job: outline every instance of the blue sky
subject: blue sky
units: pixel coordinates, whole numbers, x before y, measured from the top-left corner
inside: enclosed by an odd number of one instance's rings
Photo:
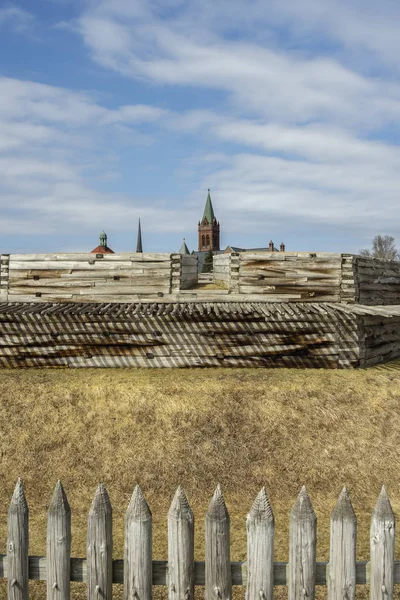
[[[400,247],[400,124],[399,37],[400,3],[387,0],[212,0],[24,0],[0,3],[0,252],[88,251],[97,245],[101,229],[107,232],[110,246],[116,251],[135,250],[137,221],[141,217],[144,251],[178,251],[184,236],[190,249],[197,249],[197,228],[209,186],[216,215],[221,224],[221,245],[256,247],[284,241],[288,250],[355,252],[370,245],[375,234],[393,235]]]

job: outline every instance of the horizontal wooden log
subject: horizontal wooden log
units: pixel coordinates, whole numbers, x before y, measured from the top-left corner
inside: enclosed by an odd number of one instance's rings
[[[136,253],[128,252],[109,254],[103,254],[103,259],[97,259],[95,253],[87,252],[89,253],[65,253],[25,254],[10,254],[10,261],[31,261],[35,262],[40,261],[63,261],[67,260],[80,261],[95,260],[97,261],[102,260],[110,262],[125,260],[140,262],[156,261],[159,262],[171,260],[172,255],[169,253]]]
[[[45,580],[47,576],[46,557],[29,556],[29,580]],[[152,581],[153,585],[167,586],[168,582],[168,562],[164,560],[152,560]],[[78,582],[86,582],[87,568],[86,558],[71,558],[71,581]],[[247,583],[247,566],[245,562],[231,562],[232,585],[244,587]],[[274,562],[274,586],[288,586],[288,563],[282,562]],[[356,581],[357,585],[369,584],[370,563],[366,561],[357,561],[356,566]],[[329,578],[329,562],[316,562],[316,585],[326,586]],[[194,583],[198,586],[205,586],[205,562],[195,561],[194,566]],[[113,559],[113,583],[123,584],[123,559]],[[7,578],[7,555],[0,555],[0,577]],[[394,583],[400,584],[400,561],[394,561]]]

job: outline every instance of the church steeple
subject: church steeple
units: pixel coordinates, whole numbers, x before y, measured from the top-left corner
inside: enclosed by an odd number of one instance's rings
[[[202,223],[204,223],[204,219],[207,219],[208,224],[212,224],[215,218],[213,207],[210,194],[210,189],[208,189],[208,193],[202,221]]]
[[[207,251],[211,250],[214,251],[220,250],[220,226],[216,219],[214,212],[210,193],[210,189],[208,189],[208,194],[202,219],[198,226],[198,251]]]
[[[137,241],[137,245],[136,252],[142,253],[143,252],[142,245],[141,226],[140,219],[139,217],[138,228]]]
[[[189,255],[190,253],[190,252],[186,244],[185,238],[183,238],[183,242],[179,251],[179,254]]]

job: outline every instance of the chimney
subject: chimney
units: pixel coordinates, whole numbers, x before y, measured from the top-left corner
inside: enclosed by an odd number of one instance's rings
[[[282,242],[280,245],[280,252],[285,252],[285,244]]]
[[[269,251],[273,252],[274,250],[274,244],[272,240],[269,243]]]

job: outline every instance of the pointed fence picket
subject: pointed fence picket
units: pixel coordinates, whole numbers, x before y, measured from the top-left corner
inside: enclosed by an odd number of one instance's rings
[[[356,582],[356,529],[357,523],[355,514],[346,488],[343,488],[336,505],[331,516],[331,528],[330,569],[328,588],[328,600],[354,600],[355,596]]]
[[[151,600],[152,594],[152,515],[150,510],[139,485],[136,485],[129,504],[125,519],[124,569],[124,600]]]
[[[246,600],[272,600],[273,596],[274,580],[274,518],[271,506],[264,486],[257,496],[249,513],[246,520],[247,534],[247,577]]]
[[[55,488],[48,512],[47,527],[47,562],[46,566],[47,576],[47,600],[70,600],[70,566],[71,544],[71,511],[64,490],[60,481],[58,481]]]
[[[206,600],[230,600],[232,596],[232,584],[230,554],[230,519],[219,483],[211,500],[206,516],[205,523],[205,542],[206,546],[205,567],[205,596]]]
[[[180,485],[177,490],[168,513],[168,594],[169,600],[193,600],[194,596],[194,517],[183,488]]]
[[[289,571],[289,600],[314,600],[315,594],[316,572],[316,518],[311,501],[307,493],[305,486],[303,486],[300,492],[296,502],[291,512],[290,523]]]
[[[152,600],[152,585],[167,585],[169,600],[194,600],[194,585],[205,585],[206,600],[232,600],[232,585],[246,585],[246,600],[273,600],[274,585],[288,585],[289,600],[315,599],[315,585],[328,585],[328,600],[354,600],[357,584],[370,583],[371,600],[394,600],[394,583],[400,583],[400,562],[394,560],[395,518],[384,486],[372,514],[370,536],[371,562],[356,562],[356,518],[347,490],[343,488],[331,517],[331,546],[329,563],[316,563],[316,517],[306,487],[302,488],[290,515],[289,563],[274,563],[274,517],[265,487],[259,492],[246,519],[247,537],[247,563],[231,563],[230,558],[230,518],[220,486],[216,488],[205,517],[205,562],[194,562],[194,517],[184,490],[178,487],[168,514],[168,561],[152,561],[152,514],[139,485],[135,488],[125,516],[124,560],[112,560],[112,509],[108,494],[103,484],[98,485],[88,516],[87,559],[71,558],[71,511],[61,482],[57,482],[49,507],[47,525],[47,557],[28,556],[28,508],[21,479],[18,479],[8,511],[7,555],[0,555],[0,577],[8,578],[8,600],[28,600],[29,579],[47,580],[47,600],[70,600],[70,581],[86,581],[88,600],[112,600],[112,583],[124,583],[124,600]]]

